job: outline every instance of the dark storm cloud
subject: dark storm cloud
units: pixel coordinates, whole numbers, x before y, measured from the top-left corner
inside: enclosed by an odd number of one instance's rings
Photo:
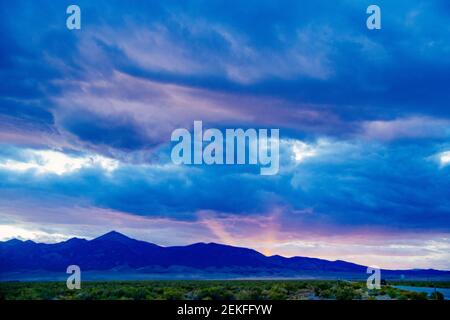
[[[370,31],[365,27],[367,1],[340,1],[339,8],[324,1],[246,1],[238,4],[227,1],[76,1],[82,9],[82,30],[69,32],[65,27],[67,1],[11,1],[0,4],[0,82],[0,188],[4,199],[21,199],[49,205],[63,198],[75,206],[83,204],[125,212],[134,215],[196,221],[198,212],[211,211],[221,215],[258,216],[281,212],[277,218],[284,228],[299,229],[306,224],[329,231],[360,226],[429,232],[449,232],[449,166],[438,157],[449,150],[450,52],[449,6],[447,1],[376,1],[382,9],[382,30]],[[210,127],[280,127],[284,141],[281,174],[270,178],[260,176],[249,167],[174,167],[168,157],[171,130],[180,127],[191,129],[194,120],[204,120]],[[121,160],[117,169],[108,171],[96,162],[63,174],[55,174],[52,164],[38,163],[28,153],[38,150],[53,149],[69,157],[86,159],[101,155]],[[308,160],[293,160],[293,141],[309,144]],[[48,166],[45,172],[39,172],[40,166]]]

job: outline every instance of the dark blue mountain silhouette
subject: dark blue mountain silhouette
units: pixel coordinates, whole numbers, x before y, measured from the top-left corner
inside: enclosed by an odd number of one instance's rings
[[[126,269],[144,272],[150,268],[158,268],[159,272],[175,267],[204,272],[218,271],[257,277],[262,273],[289,277],[306,275],[311,276],[335,275],[344,278],[346,274],[359,275],[363,279],[366,275],[366,267],[361,265],[339,260],[335,261],[304,257],[296,257],[288,258],[277,255],[271,256],[266,256],[252,249],[231,246],[213,243],[200,243],[184,246],[163,247],[150,243],[133,239],[115,231],[112,231],[90,241],[83,239],[73,238],[63,242],[52,244],[36,243],[32,241],[23,241],[15,239],[0,243],[0,273],[39,271],[64,272],[68,265],[76,264],[84,271],[93,270],[97,271]],[[428,270],[415,270],[383,270],[383,275],[396,276],[404,275],[421,278],[432,277],[450,278],[450,271]]]

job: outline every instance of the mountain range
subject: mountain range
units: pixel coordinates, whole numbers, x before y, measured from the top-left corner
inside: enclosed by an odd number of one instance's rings
[[[266,256],[252,249],[212,243],[197,243],[185,246],[162,247],[155,244],[133,239],[115,231],[112,231],[92,240],[73,238],[66,241],[52,244],[39,243],[14,239],[0,243],[0,280],[20,279],[30,274],[53,275],[64,274],[68,265],[78,265],[82,271],[90,274],[92,279],[99,278],[105,279],[130,278],[187,278],[293,278],[357,278],[364,279],[368,277],[366,266],[339,260],[334,261],[305,257],[294,257],[288,258],[277,255]],[[381,270],[382,278],[432,279],[450,279],[450,272],[431,269],[413,269],[411,270]]]

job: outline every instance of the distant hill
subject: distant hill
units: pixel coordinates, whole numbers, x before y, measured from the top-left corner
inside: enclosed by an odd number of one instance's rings
[[[36,243],[32,241],[11,240],[0,243],[0,280],[11,279],[11,273],[19,279],[21,274],[27,274],[34,272],[54,274],[64,273],[68,265],[74,264],[80,266],[82,272],[95,272],[107,280],[110,274],[113,278],[133,274],[134,278],[149,277],[153,274],[164,275],[168,278],[190,278],[194,277],[209,278],[247,277],[254,278],[280,277],[329,278],[367,278],[366,267],[345,261],[330,261],[322,259],[303,257],[266,256],[252,249],[231,246],[213,243],[200,243],[184,246],[163,247],[150,243],[133,239],[115,231],[113,231],[92,240],[73,238],[63,242],[52,244]],[[382,278],[395,278],[406,277],[410,279],[450,279],[450,271],[428,270],[413,269],[415,270],[382,270]]]

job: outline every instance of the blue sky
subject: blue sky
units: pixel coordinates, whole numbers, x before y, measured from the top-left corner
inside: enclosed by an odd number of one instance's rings
[[[382,30],[369,31],[366,27],[366,8],[374,1],[340,1],[338,8],[326,1],[247,1],[233,5],[228,1],[151,1],[77,1],[82,13],[82,30],[68,30],[65,26],[67,1],[18,1],[0,3],[0,83],[0,239],[18,237],[53,242],[75,236],[90,238],[114,229],[135,237],[164,245],[211,241],[251,247],[268,254],[299,255],[347,260],[393,268],[426,267],[450,269],[450,89],[450,6],[448,1],[375,1],[382,9]],[[170,133],[177,128],[192,128],[194,120],[203,120],[204,126],[216,128],[280,128],[280,173],[274,176],[260,176],[259,171],[247,166],[175,166],[170,159]]]

